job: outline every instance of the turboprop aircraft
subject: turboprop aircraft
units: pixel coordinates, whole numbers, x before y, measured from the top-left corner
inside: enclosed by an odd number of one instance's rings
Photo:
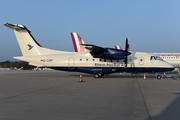
[[[128,49],[129,44],[128,43],[128,39],[126,39],[126,41],[125,50],[120,50],[113,48],[105,48],[93,45],[87,44],[82,44],[85,48],[89,50],[89,52],[72,52],[53,50],[46,48],[42,47],[34,38],[31,34],[31,33],[24,25],[16,24],[12,24],[6,23],[5,26],[10,28],[13,29],[22,53],[22,56],[14,57],[16,59],[21,60],[27,62],[31,65],[39,67],[45,67],[57,70],[68,71],[82,72],[86,73],[93,74],[95,78],[103,77],[104,74],[109,74],[117,72],[151,72],[149,73],[160,72],[171,71],[175,68],[173,66],[164,61],[159,57],[149,53],[141,52],[129,52]],[[151,58],[156,58],[152,60]]]

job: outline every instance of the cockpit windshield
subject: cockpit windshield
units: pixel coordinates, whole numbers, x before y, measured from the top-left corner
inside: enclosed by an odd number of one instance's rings
[[[163,59],[161,57],[157,56],[152,56],[151,55],[150,60],[162,60],[163,62]]]

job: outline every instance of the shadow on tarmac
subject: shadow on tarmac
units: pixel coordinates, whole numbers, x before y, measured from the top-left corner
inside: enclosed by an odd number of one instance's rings
[[[180,120],[180,111],[179,113],[180,109],[180,91],[177,91],[177,92],[173,94],[177,95],[177,98],[173,101],[159,114],[155,116],[151,116],[151,119],[148,118],[147,120]]]

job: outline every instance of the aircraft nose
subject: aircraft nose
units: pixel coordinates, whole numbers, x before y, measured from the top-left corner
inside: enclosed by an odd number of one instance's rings
[[[174,66],[173,67],[170,63],[169,66],[169,70],[172,71],[175,69]]]

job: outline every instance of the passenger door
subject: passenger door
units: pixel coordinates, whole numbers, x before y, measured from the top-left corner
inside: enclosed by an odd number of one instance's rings
[[[68,65],[69,69],[74,69],[74,58],[73,57],[69,57],[68,61]]]

